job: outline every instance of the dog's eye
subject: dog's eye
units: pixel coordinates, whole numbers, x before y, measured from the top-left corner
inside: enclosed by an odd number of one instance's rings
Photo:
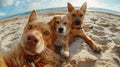
[[[78,15],[81,17],[84,15],[82,14]]]
[[[45,35],[47,36],[51,33],[49,31],[45,31],[44,34]]]
[[[66,23],[68,22],[64,22],[64,25],[68,24]]]
[[[75,17],[77,15],[73,14],[71,15]]]
[[[59,24],[59,21],[55,21],[56,24]]]
[[[33,29],[33,27],[34,26],[30,25],[29,24],[28,29]]]

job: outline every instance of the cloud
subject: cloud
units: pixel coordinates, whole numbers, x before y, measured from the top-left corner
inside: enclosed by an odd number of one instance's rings
[[[39,2],[31,2],[33,3],[28,3],[26,4],[26,8],[31,9],[39,9],[41,5]]]
[[[114,6],[114,9],[117,9],[115,10],[120,12],[120,4],[118,4]]]
[[[14,1],[12,0],[0,0],[0,7],[5,7],[13,4]]]
[[[66,6],[68,0],[33,0],[35,1],[31,0],[27,0],[22,2],[23,6],[22,4],[23,8],[30,10],[33,9],[43,9],[47,8],[60,7]]]
[[[14,5],[17,6],[21,3],[20,1],[16,1]]]
[[[50,0],[52,1],[48,3],[47,8],[59,7],[63,7],[67,6],[67,2],[70,0]]]
[[[0,16],[5,16],[6,14],[2,12],[0,12]]]
[[[81,3],[81,0],[74,0],[76,1],[72,0],[48,0],[50,1],[46,0],[33,0],[35,1],[31,0],[23,0],[25,1],[21,1],[23,2],[21,3],[23,7],[24,8],[29,10],[34,9],[41,9],[50,8],[59,7],[63,7],[67,6],[67,2],[69,2],[74,3],[72,4],[76,6],[77,5],[75,4],[80,5],[79,3]],[[76,4],[76,2],[77,2],[77,3]]]
[[[80,6],[85,2],[87,2],[87,6],[88,8],[91,7],[101,8],[108,9],[118,11],[120,12],[120,4],[115,4],[113,5],[105,3],[104,1],[102,2],[99,0],[92,0],[94,1],[88,0],[69,0],[72,5],[80,7],[78,6]],[[114,8],[115,9],[113,9],[113,8]]]
[[[25,1],[21,1],[21,3],[23,7],[24,8],[30,10],[35,9],[39,9],[42,5],[39,3],[44,0],[33,0],[35,1],[31,0],[27,0]]]

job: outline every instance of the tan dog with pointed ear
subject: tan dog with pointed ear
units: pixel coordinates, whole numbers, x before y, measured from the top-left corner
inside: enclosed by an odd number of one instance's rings
[[[53,17],[53,18],[49,23],[49,24],[53,30],[55,35],[54,45],[56,50],[55,50],[57,54],[64,55],[62,56],[69,57],[69,36],[71,35],[69,35],[71,28],[71,23],[68,17],[66,16],[60,17],[62,16],[57,16]]]
[[[71,36],[77,36],[75,35],[79,36],[85,40],[93,50],[93,51],[98,53],[102,50],[101,49],[91,38],[87,36],[82,28],[84,27],[84,23],[83,23],[86,12],[87,7],[87,3],[85,2],[81,7],[79,10],[75,10],[73,6],[69,3],[67,4],[68,10],[67,16],[69,17],[72,23]]]
[[[53,36],[54,36],[52,32],[51,28],[47,23],[43,23],[39,21],[39,19],[35,10],[33,10],[29,17],[28,23],[27,24],[24,29],[24,32],[23,32],[20,44],[16,45],[11,51],[5,52],[4,52],[5,54],[0,53],[0,67],[21,67],[25,66],[30,67],[52,67],[56,66],[57,61],[59,61],[59,57],[54,51],[54,47],[52,43],[53,41]]]
[[[33,12],[32,10],[31,16],[30,14],[29,20],[24,30],[22,37],[22,43],[21,45],[27,57],[27,59],[30,63],[34,63],[36,67],[54,67],[59,60],[59,56],[55,53],[53,43],[54,37],[53,32],[50,26],[46,23],[40,22],[36,12],[35,9]]]

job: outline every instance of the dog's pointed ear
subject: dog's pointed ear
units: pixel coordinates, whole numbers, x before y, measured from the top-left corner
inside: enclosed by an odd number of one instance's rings
[[[74,10],[74,7],[72,6],[73,5],[68,2],[67,5],[68,11],[71,12]]]
[[[81,7],[80,10],[81,10],[85,13],[86,13],[87,5],[86,1]]]
[[[30,15],[29,18],[29,22],[31,22],[37,20],[38,20],[38,16],[35,10],[33,10]]]
[[[56,19],[55,15],[48,23],[49,26],[53,29],[54,28],[54,24]]]

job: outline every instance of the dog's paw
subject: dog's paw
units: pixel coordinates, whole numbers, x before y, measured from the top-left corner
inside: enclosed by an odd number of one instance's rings
[[[64,51],[64,55],[67,57],[69,57],[69,51]]]
[[[102,49],[100,45],[95,45],[93,49],[94,52],[96,53],[100,53]]]
[[[67,57],[69,57],[69,51],[66,51],[62,50],[61,52],[62,56]]]
[[[75,59],[71,59],[73,60],[70,60],[70,64],[73,65],[79,64],[77,63],[79,62]]]

